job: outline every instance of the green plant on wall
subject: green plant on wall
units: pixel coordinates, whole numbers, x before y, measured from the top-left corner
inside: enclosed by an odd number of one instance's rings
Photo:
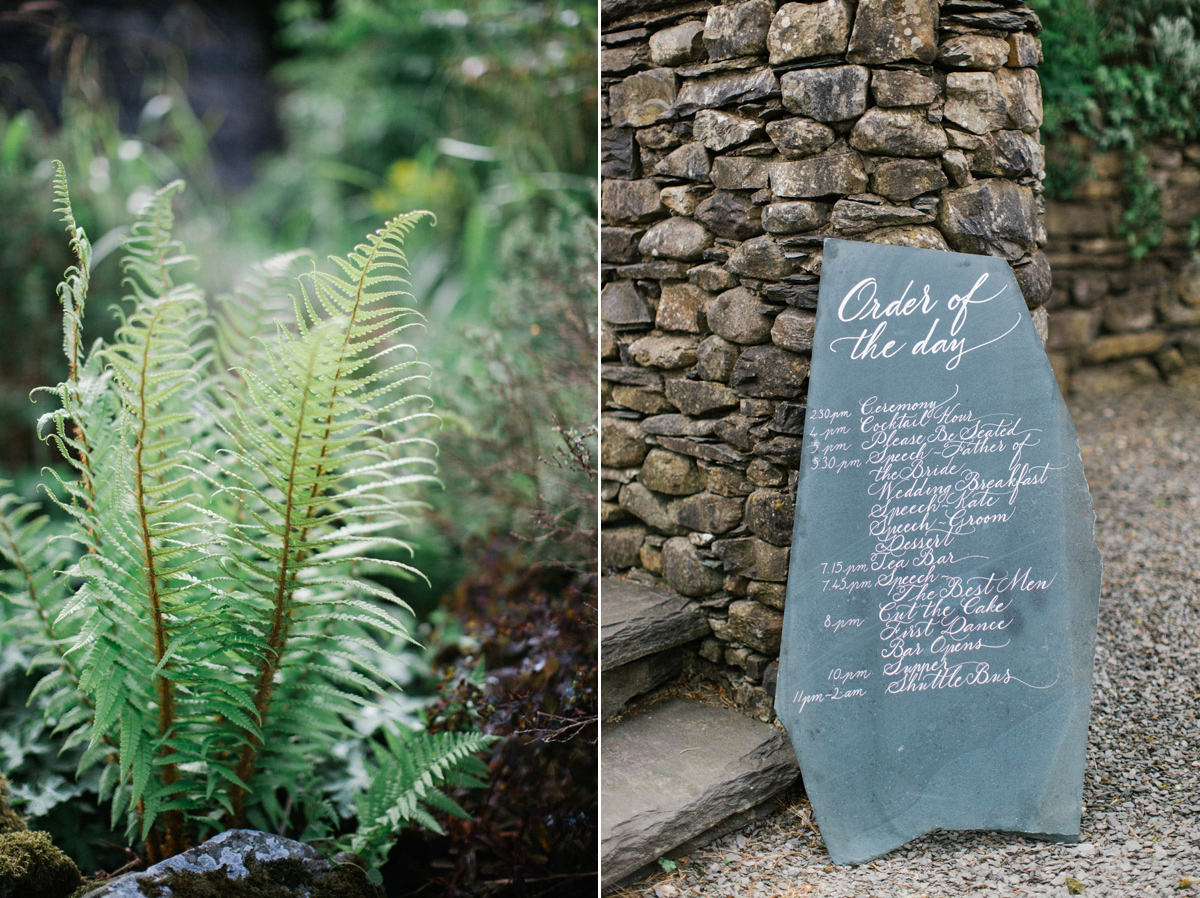
[[[64,171],[59,165],[55,191],[76,260],[60,286],[68,376],[48,393],[58,402],[41,423],[69,468],[47,474],[47,490],[67,517],[66,531],[14,495],[0,499],[0,548],[9,564],[5,599],[21,637],[39,652],[32,662],[48,718],[69,748],[83,746],[80,773],[100,767],[100,791],[131,840],[143,840],[150,859],[171,856],[217,830],[247,825],[281,832],[306,799],[301,788],[331,743],[351,732],[347,721],[397,687],[378,662],[379,642],[405,633],[391,609],[404,604],[383,582],[385,575],[415,576],[398,533],[419,503],[412,491],[433,482],[428,404],[418,390],[425,376],[406,335],[420,320],[399,304],[408,268],[401,242],[426,213],[398,215],[328,271],[311,271],[289,304],[278,293],[294,257],[265,266],[233,305],[240,313],[214,322],[201,291],[182,276],[191,259],[172,235],[175,182],[154,194],[124,242],[125,289],[116,336],[86,347],[82,336],[92,268],[92,245],[73,217]],[[374,748],[373,780],[361,800],[354,848],[379,865],[400,827],[410,821],[436,827],[428,808],[461,813],[441,786],[474,781],[484,770],[474,754],[491,740],[475,732],[392,734]],[[254,321],[264,326],[248,339]]]

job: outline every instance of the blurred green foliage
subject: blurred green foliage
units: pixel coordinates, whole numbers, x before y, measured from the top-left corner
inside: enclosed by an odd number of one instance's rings
[[[1100,150],[1118,149],[1126,158],[1126,208],[1119,225],[1133,259],[1141,258],[1161,243],[1163,236],[1159,190],[1149,178],[1146,148],[1154,142],[1193,142],[1200,138],[1200,5],[1191,0],[1029,0],[1045,26],[1041,37],[1045,60],[1039,70],[1044,102],[1044,138],[1051,151],[1047,160],[1047,191],[1052,197],[1067,198],[1089,171],[1078,147],[1069,141],[1070,134],[1082,136]]]

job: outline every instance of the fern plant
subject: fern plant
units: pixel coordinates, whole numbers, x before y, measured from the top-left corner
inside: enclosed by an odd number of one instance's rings
[[[58,407],[42,417],[42,429],[62,455],[66,473],[48,472],[46,488],[68,523],[62,528],[16,497],[0,498],[0,549],[7,561],[8,624],[38,651],[32,665],[63,747],[85,746],[79,771],[101,766],[100,791],[131,840],[143,840],[150,860],[171,856],[216,831],[242,825],[283,832],[294,807],[313,804],[300,785],[360,710],[398,688],[376,662],[380,641],[407,635],[394,611],[404,603],[383,583],[420,574],[402,559],[410,547],[397,535],[419,504],[413,492],[434,480],[432,444],[423,432],[433,416],[419,389],[425,374],[406,335],[420,317],[400,305],[408,269],[401,242],[426,213],[398,215],[327,272],[313,270],[297,282],[290,276],[301,257],[294,253],[265,263],[213,314],[201,291],[181,274],[192,261],[172,235],[172,199],[184,186],[178,181],[155,194],[130,231],[123,258],[125,292],[113,341],[84,348],[80,336],[88,302],[92,247],[73,217],[64,169],[56,163],[55,192],[76,260],[60,285],[68,379],[50,389]],[[438,788],[484,772],[474,754],[491,740],[480,733],[414,734],[376,746],[375,777],[360,804],[355,846],[380,863],[400,827],[408,821],[437,826],[426,808],[462,813]]]

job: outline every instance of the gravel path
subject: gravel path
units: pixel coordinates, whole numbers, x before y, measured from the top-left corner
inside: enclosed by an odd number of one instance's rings
[[[815,896],[822,898],[937,898],[975,894],[987,896],[1200,896],[1200,376],[1168,386],[1156,385],[1117,395],[1081,396],[1070,400],[1097,514],[1097,538],[1104,567],[1080,844],[1063,845],[989,833],[938,833],[916,840],[881,859],[855,867],[832,867],[800,793],[783,799],[777,813],[680,860],[677,867],[620,892],[621,898],[683,898],[687,896],[753,898]]]

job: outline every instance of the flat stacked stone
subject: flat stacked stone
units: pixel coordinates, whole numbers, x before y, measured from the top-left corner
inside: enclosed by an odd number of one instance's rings
[[[703,674],[718,678],[744,712],[770,720],[780,635],[822,246],[827,237],[994,255],[1010,262],[1031,308],[1040,308],[1051,293],[1042,212],[1038,18],[1021,2],[911,0],[686,2],[678,0],[605,0],[603,37],[602,252],[602,564],[609,573],[669,588],[704,609],[711,631],[693,662]]]

